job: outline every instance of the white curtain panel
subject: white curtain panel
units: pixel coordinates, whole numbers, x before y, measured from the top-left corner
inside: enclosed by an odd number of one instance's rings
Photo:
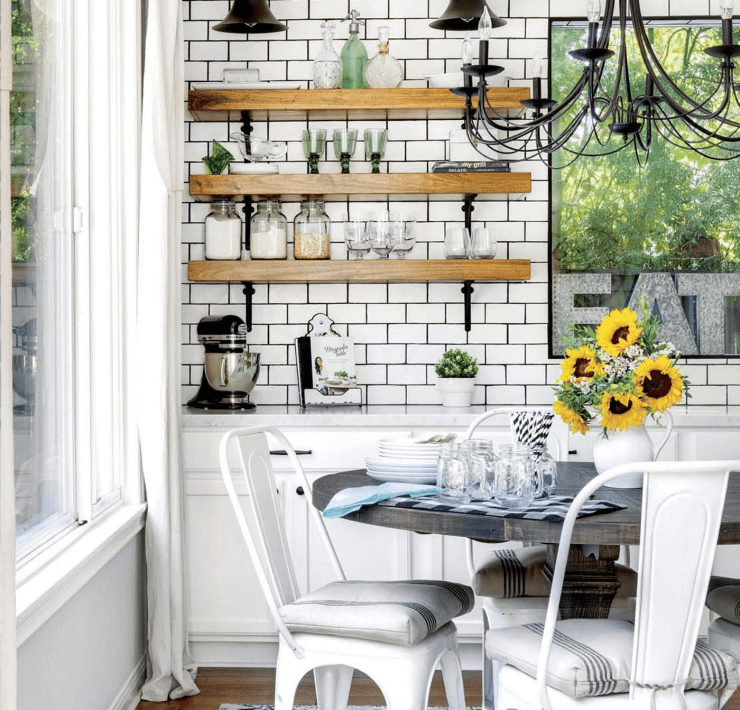
[[[12,245],[10,211],[10,170],[9,97],[12,81],[10,26],[10,0],[0,0],[0,450],[2,454],[0,458],[0,710],[16,710],[16,623],[15,600],[15,503],[12,394],[12,342],[11,283],[12,279],[11,262]]]
[[[184,84],[181,0],[148,0],[143,93],[140,214],[137,293],[138,423],[142,463],[148,507],[146,534],[148,617],[148,674],[141,696],[147,701],[165,701],[199,693],[193,679],[195,669],[188,650],[184,582],[183,505],[180,441],[180,232],[182,192]]]

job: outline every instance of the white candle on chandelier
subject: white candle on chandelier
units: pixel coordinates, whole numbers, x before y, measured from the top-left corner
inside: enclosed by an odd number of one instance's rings
[[[532,60],[533,91],[533,98],[538,101],[541,97],[541,82],[544,73],[543,58],[539,55],[535,55]]]
[[[732,20],[734,8],[734,0],[720,0],[720,15],[722,20],[723,36],[723,45],[730,45],[734,44],[733,39]]]
[[[587,7],[587,16],[589,23],[598,23],[600,19],[601,15],[601,0],[588,0]]]
[[[587,47],[592,48],[596,46],[597,33],[598,23],[601,16],[601,4],[600,0],[588,0],[587,7],[588,28],[587,41]]]
[[[473,43],[469,35],[469,32],[466,32],[462,45],[462,49],[461,56],[463,64],[463,67],[472,65],[473,55]],[[464,85],[467,87],[471,87],[473,82],[473,77],[468,74],[464,74]]]
[[[491,17],[487,6],[486,6],[482,15],[478,26],[479,38],[479,65],[488,65],[488,44],[492,27]]]

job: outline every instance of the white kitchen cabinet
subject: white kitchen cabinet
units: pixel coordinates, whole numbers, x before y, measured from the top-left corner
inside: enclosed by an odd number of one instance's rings
[[[276,635],[223,486],[218,465],[218,447],[222,434],[229,428],[259,423],[280,427],[296,449],[313,451],[300,458],[311,480],[331,472],[364,467],[364,457],[376,454],[378,439],[447,431],[462,433],[482,409],[453,413],[433,406],[426,415],[410,415],[403,406],[397,415],[389,407],[376,416],[367,415],[369,409],[342,409],[340,413],[302,413],[294,408],[263,408],[255,415],[187,414],[184,418],[183,442],[185,489],[185,527],[191,651],[199,665],[267,666],[275,662]],[[417,534],[334,519],[327,525],[348,577],[369,579],[438,578],[468,582],[463,539]],[[333,579],[323,547],[309,518],[307,501],[286,457],[273,456],[284,515],[301,588],[308,591]],[[721,416],[677,416],[674,430],[661,458],[740,458],[740,412]],[[480,629],[479,610],[457,621],[463,665],[467,669],[480,668]],[[735,546],[719,548],[716,561],[716,572],[740,577],[740,557]],[[590,460],[591,437],[570,436],[571,460]],[[509,437],[505,418],[479,430],[501,443]],[[656,441],[662,430],[649,428]]]

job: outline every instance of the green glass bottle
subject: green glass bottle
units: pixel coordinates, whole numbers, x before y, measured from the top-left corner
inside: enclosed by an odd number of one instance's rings
[[[368,61],[367,49],[359,38],[359,25],[365,21],[359,19],[359,13],[353,9],[344,20],[350,20],[349,38],[342,48],[340,55],[343,70],[342,89],[360,89],[368,87],[365,81],[364,71]]]

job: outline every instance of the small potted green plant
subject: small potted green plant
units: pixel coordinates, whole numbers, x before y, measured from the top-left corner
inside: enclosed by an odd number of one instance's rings
[[[471,405],[474,388],[474,379],[479,370],[479,366],[476,359],[465,351],[459,348],[454,348],[445,352],[434,368],[438,378],[437,385],[442,397],[442,406],[455,407],[466,407]]]

